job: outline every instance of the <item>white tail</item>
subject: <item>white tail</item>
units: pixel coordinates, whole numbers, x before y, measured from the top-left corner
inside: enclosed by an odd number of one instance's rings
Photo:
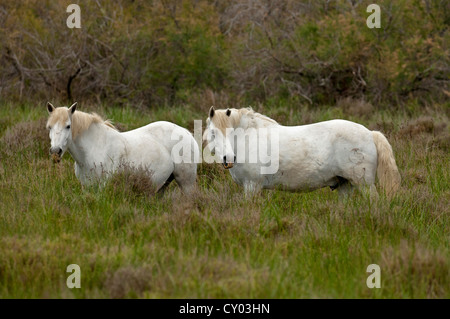
[[[386,194],[390,195],[397,191],[400,185],[401,177],[397,167],[392,148],[385,136],[380,132],[376,131],[372,131],[374,143],[376,147],[378,156],[377,173],[378,179],[381,185],[385,189]]]

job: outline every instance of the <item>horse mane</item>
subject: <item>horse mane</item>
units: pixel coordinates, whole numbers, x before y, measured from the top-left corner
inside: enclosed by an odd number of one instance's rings
[[[72,116],[72,137],[74,141],[80,134],[88,129],[93,124],[103,124],[117,131],[117,129],[110,120],[105,120],[100,117],[97,113],[87,113],[80,111],[76,110]],[[68,119],[68,107],[59,107],[54,110],[48,120],[47,125],[53,125],[59,122],[65,123]]]
[[[88,129],[93,124],[103,124],[117,131],[117,129],[110,120],[104,120],[101,116],[96,113],[87,113],[80,111],[75,111],[72,117],[72,137],[74,141],[82,132]]]
[[[226,128],[230,128],[231,127],[236,128],[240,123],[243,116],[247,117],[251,121],[258,119],[268,123],[269,124],[278,124],[276,121],[266,116],[255,111],[250,107],[246,108],[236,109],[233,108],[231,109],[221,110],[216,110],[211,120],[216,127],[225,133]],[[232,111],[229,116],[226,114],[228,110]]]
[[[243,115],[249,116],[251,118],[255,118],[268,122],[272,124],[278,124],[278,122],[271,118],[267,116],[262,114],[255,111],[250,107],[246,108],[244,108],[237,110]]]

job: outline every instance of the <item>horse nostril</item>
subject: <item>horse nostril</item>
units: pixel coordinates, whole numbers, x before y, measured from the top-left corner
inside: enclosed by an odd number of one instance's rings
[[[58,147],[51,147],[50,150],[50,154],[56,154],[60,156],[62,153],[62,149]]]
[[[227,164],[227,156],[225,156],[227,155],[223,156],[223,163],[226,164]],[[234,155],[234,159],[233,163],[237,162],[236,161],[236,155]],[[229,159],[231,157],[230,155]]]

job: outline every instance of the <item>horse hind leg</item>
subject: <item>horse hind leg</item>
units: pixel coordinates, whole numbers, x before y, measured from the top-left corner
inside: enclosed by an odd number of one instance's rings
[[[360,183],[353,183],[346,179],[338,176],[339,183],[329,188],[333,189],[331,190],[337,189],[340,200],[347,200],[353,195],[356,190],[365,197],[369,198],[370,202],[376,201],[378,198],[378,193],[374,184]]]
[[[176,165],[173,174],[175,180],[183,192],[184,193],[189,194],[193,192],[196,188],[197,168],[197,164],[193,163],[194,164],[180,164]]]
[[[174,179],[174,174],[172,173],[163,185],[158,189],[157,194],[162,194],[164,193],[166,189]]]
[[[361,184],[356,186],[357,190],[361,193],[363,197],[368,198],[369,201],[372,202],[377,201],[379,197],[378,193],[374,184]]]
[[[360,170],[361,174],[360,173],[361,177],[353,181],[353,183],[352,183],[361,194],[371,202],[376,201],[378,198],[378,193],[375,186],[375,169],[369,169],[365,167]]]
[[[334,186],[330,186],[331,190],[333,190],[337,189],[338,195],[341,200],[347,200],[353,193],[355,188],[352,186],[349,180],[340,176],[336,176],[337,180],[337,182]]]
[[[245,197],[248,198],[253,198],[261,192],[262,188],[261,184],[258,183],[253,181],[245,181],[243,184]]]

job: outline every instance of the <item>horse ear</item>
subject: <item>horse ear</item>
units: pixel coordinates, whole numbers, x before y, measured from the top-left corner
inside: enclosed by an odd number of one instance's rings
[[[231,113],[231,110],[229,109],[226,110],[226,115],[229,117]]]
[[[214,106],[211,106],[209,113],[209,117],[212,118],[214,116],[215,112]]]
[[[75,111],[77,106],[77,102],[75,102],[69,109],[69,110],[72,115]]]
[[[49,113],[52,113],[54,110],[55,109],[53,105],[49,102],[47,102],[47,109]]]

